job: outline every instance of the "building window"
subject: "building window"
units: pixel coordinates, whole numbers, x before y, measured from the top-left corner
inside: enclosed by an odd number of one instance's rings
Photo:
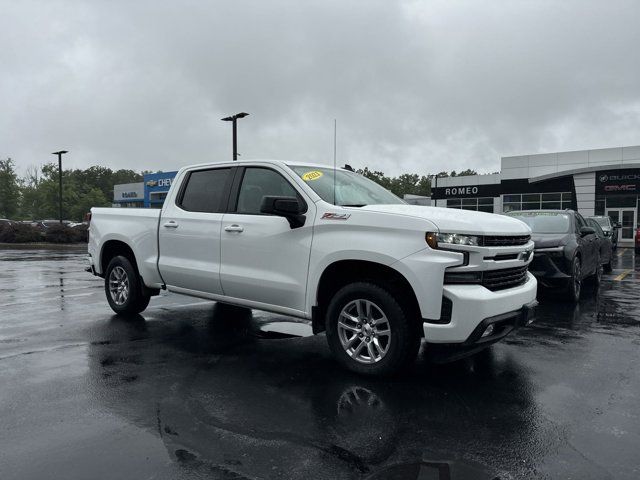
[[[150,202],[162,202],[166,199],[167,195],[168,192],[150,192],[149,198],[150,197]]]
[[[622,195],[611,195],[606,197],[606,207],[609,208],[626,208],[624,207],[636,208],[637,198],[636,196]]]
[[[504,195],[503,200],[503,212],[522,210],[557,209],[568,209],[572,207],[572,194],[569,192],[558,192],[556,193],[517,194]]]
[[[476,198],[459,198],[447,199],[447,208],[459,208],[467,210],[482,211],[490,213],[494,213],[494,201],[493,197],[478,197]]]

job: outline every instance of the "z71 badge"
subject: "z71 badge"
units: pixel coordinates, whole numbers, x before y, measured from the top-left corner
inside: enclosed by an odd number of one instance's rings
[[[329,213],[324,213],[321,218],[323,220],[347,220],[350,216],[350,214],[345,214],[331,213],[327,212]]]

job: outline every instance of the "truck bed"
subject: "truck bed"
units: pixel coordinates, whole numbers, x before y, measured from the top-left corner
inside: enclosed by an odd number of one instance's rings
[[[99,259],[103,248],[106,243],[112,241],[122,241],[129,245],[134,252],[139,271],[148,286],[163,284],[157,268],[158,249],[157,234],[161,210],[144,208],[91,208],[92,214],[90,228],[89,254],[96,259]],[[102,274],[105,266],[98,261],[95,265],[98,274]]]

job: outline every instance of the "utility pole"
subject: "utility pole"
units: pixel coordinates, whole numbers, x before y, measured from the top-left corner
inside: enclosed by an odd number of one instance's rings
[[[237,120],[245,117],[249,115],[249,113],[241,112],[234,115],[223,118],[222,121],[228,121],[232,122],[232,138],[233,160],[236,161],[238,154],[237,151]]]
[[[63,221],[62,204],[62,155],[69,152],[65,150],[61,150],[59,151],[51,153],[58,156],[59,186],[59,221],[61,225]]]

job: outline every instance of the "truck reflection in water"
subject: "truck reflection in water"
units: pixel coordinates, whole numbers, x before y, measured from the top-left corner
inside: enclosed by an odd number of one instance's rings
[[[422,360],[407,375],[392,379],[367,379],[344,371],[332,360],[322,337],[290,338],[264,338],[264,323],[273,322],[273,317],[255,317],[247,310],[218,305],[174,310],[153,310],[128,320],[116,317],[91,333],[96,340],[89,347],[90,382],[93,395],[111,411],[139,427],[154,431],[161,437],[172,459],[188,471],[225,478],[287,478],[456,479],[509,478],[506,472],[533,473],[536,458],[555,448],[554,440],[563,437],[560,429],[538,412],[533,400],[534,386],[528,382],[527,371],[513,358],[489,350],[477,357],[450,365],[434,366]]]

